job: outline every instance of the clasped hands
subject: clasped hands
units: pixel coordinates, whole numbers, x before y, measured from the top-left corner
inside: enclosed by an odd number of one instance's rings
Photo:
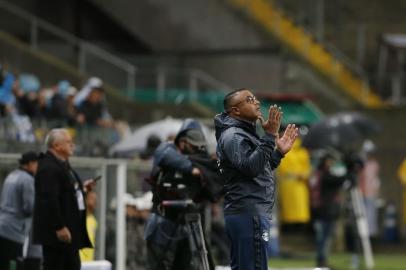
[[[282,117],[283,113],[280,108],[275,105],[271,105],[269,109],[268,119],[266,120],[260,115],[259,118],[261,125],[265,132],[274,136],[276,141],[276,146],[279,151],[284,155],[289,152],[293,145],[298,135],[298,128],[293,124],[289,124],[283,133],[282,137],[279,137],[279,131]]]

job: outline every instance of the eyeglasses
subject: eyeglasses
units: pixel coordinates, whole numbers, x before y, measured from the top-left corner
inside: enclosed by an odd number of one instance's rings
[[[247,96],[245,99],[239,102],[232,106],[235,107],[239,105],[244,102],[248,103],[249,104],[254,104],[257,100],[258,99],[254,96]]]

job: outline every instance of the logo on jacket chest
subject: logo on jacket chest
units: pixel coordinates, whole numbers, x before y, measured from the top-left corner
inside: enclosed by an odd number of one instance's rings
[[[262,235],[262,239],[267,242],[269,241],[269,231],[267,230],[263,230]]]

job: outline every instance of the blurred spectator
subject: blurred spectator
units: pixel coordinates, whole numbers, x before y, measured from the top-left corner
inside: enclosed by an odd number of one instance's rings
[[[22,115],[26,115],[32,118],[39,118],[43,115],[41,109],[39,105],[38,92],[40,88],[40,83],[37,77],[31,74],[20,74],[18,81],[14,86],[14,94],[17,101],[17,105],[18,113]]]
[[[139,155],[142,160],[150,160],[152,157],[157,147],[160,145],[161,141],[161,140],[157,135],[153,134],[148,137],[146,146],[144,150]]]
[[[400,239],[400,235],[398,223],[398,213],[397,208],[394,202],[390,201],[385,208],[384,217],[383,239],[386,243],[392,243],[394,244],[399,243]]]
[[[149,216],[152,205],[152,192],[146,192],[142,196],[135,198],[131,196],[127,196],[126,203],[126,217],[127,225],[126,229],[127,241],[127,264],[126,262],[127,269],[134,269],[141,270],[146,269],[147,250],[146,246],[146,242],[143,237],[145,224]]]
[[[398,174],[403,191],[403,204],[402,206],[403,210],[402,214],[403,218],[402,219],[403,225],[406,225],[406,158],[405,158],[399,167],[398,172]]]
[[[19,161],[20,167],[9,174],[4,183],[1,195],[0,208],[0,269],[9,269],[9,264],[12,260],[16,261],[18,257],[22,257],[22,249],[24,241],[28,237],[30,230],[31,218],[33,213],[34,199],[34,176],[37,170],[38,162],[38,155],[33,152],[27,152],[22,155]]]
[[[304,225],[310,221],[310,209],[308,183],[309,177],[311,173],[311,166],[309,153],[305,148],[301,146],[301,140],[298,138],[295,142],[290,152],[286,154],[277,171],[279,187],[279,203],[280,219],[282,224],[290,225],[295,232],[297,229],[297,225]]]
[[[4,117],[4,116],[8,115],[9,111],[14,107],[15,102],[15,98],[12,91],[15,79],[12,73],[5,71],[3,67],[0,64],[0,116]]]
[[[322,267],[327,266],[327,259],[331,241],[335,230],[336,220],[338,219],[341,205],[340,190],[346,179],[345,168],[337,166],[339,164],[332,154],[326,153],[320,160],[318,167],[314,174],[309,182],[311,192],[312,212],[314,220],[314,226],[316,241],[316,260],[317,266]]]
[[[75,95],[77,91],[75,87],[71,86],[69,82],[65,80],[61,80],[55,87],[55,92],[51,98],[48,105],[47,114],[50,119],[62,120],[71,125],[75,124],[76,118],[76,110],[74,106],[73,101]]]
[[[160,144],[161,140],[158,136],[153,134],[148,137],[146,146],[142,152],[140,152],[139,157],[144,163],[146,168],[147,167],[152,167],[153,161],[152,157],[156,149]],[[138,170],[137,175],[137,179],[143,180],[148,179],[150,175],[150,171],[148,170]],[[142,181],[142,183],[141,188],[143,192],[150,191],[151,187],[148,181]]]
[[[89,78],[85,85],[83,87],[75,97],[74,100],[74,105],[77,107],[79,107],[84,100],[86,99],[90,92],[94,89],[102,88],[103,86],[103,82],[100,78],[96,77],[93,77]]]
[[[152,192],[148,192],[137,198],[127,192],[124,197],[124,202],[126,206],[126,245],[127,249],[126,260],[126,269],[130,270],[135,269],[140,270],[145,269],[147,256],[146,243],[143,237],[145,223],[149,216],[152,205]],[[108,216],[108,223],[106,239],[106,256],[108,260],[114,264],[115,260],[116,228],[115,230],[116,218],[115,213],[111,212]],[[113,199],[110,205],[111,210],[115,211],[118,203]]]
[[[92,244],[93,248],[84,248],[80,250],[80,257],[82,262],[87,261],[93,261],[94,259],[95,246],[96,234],[98,223],[95,216],[95,211],[97,204],[97,195],[95,191],[92,190],[87,192],[85,200],[86,206],[86,226],[90,241]]]
[[[108,127],[112,127],[113,123],[110,115],[104,102],[104,95],[103,82],[99,79],[94,77],[89,79],[88,83],[85,86],[77,95],[74,100],[74,102],[77,107],[78,113],[77,118],[77,122],[81,124],[85,124],[93,126]]]
[[[23,96],[24,94],[16,87],[20,84],[18,82],[11,73],[4,70],[0,68],[0,116],[7,117],[11,120],[12,124],[11,126],[6,126],[4,134],[8,137],[24,142],[32,142],[36,140],[33,133],[32,128],[31,122],[28,116],[23,115],[19,115],[16,105],[15,90]],[[34,89],[32,87],[28,89]]]
[[[365,205],[366,211],[366,215],[370,237],[376,237],[378,233],[378,215],[377,202],[379,194],[380,185],[379,172],[380,169],[379,164],[375,156],[375,148],[374,144],[370,141],[366,141],[363,146],[363,153],[365,156],[364,164],[360,171],[359,176],[359,186],[362,193]]]

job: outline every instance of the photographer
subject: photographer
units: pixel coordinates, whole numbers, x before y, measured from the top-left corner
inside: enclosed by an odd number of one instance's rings
[[[162,143],[157,149],[154,154],[153,161],[153,167],[151,175],[150,183],[152,187],[153,197],[153,204],[152,213],[147,222],[144,236],[147,242],[147,269],[152,270],[167,270],[174,269],[178,270],[187,269],[199,269],[197,265],[194,263],[193,256],[188,240],[187,228],[185,224],[185,214],[189,211],[199,211],[196,209],[191,210],[186,207],[163,207],[162,201],[173,200],[195,200],[203,201],[206,199],[202,195],[202,183],[201,178],[206,174],[204,166],[198,167],[192,164],[191,156],[201,155],[205,155],[205,150],[206,142],[200,124],[196,121],[188,118],[183,124],[173,143],[169,142]]]
[[[310,179],[309,184],[311,195],[311,204],[316,246],[316,261],[317,267],[328,267],[328,255],[331,241],[335,232],[336,222],[339,217],[341,208],[342,200],[340,193],[345,182],[351,177],[350,173],[344,164],[341,164],[337,158],[332,153],[326,153],[321,158],[312,178]]]

